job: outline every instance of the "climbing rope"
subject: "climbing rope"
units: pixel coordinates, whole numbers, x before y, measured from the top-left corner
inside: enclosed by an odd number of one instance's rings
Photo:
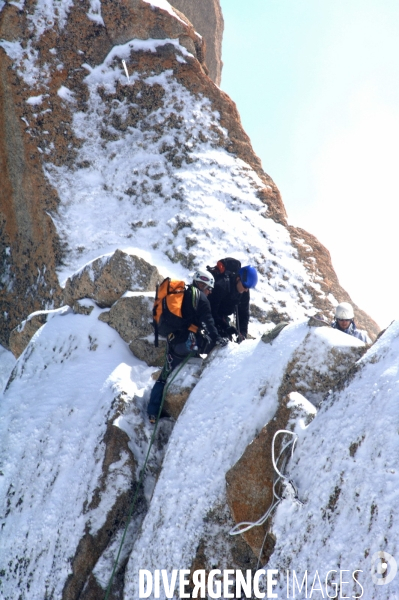
[[[166,394],[171,384],[178,374],[192,356],[195,353],[191,352],[187,356],[173,375],[173,377],[166,384],[163,391],[161,403],[152,435],[147,453],[142,470],[141,470],[135,493],[129,511],[126,524],[122,538],[109,582],[104,600],[108,600],[112,585],[116,570],[127,531],[137,499],[140,487],[142,483],[151,449],[154,442],[156,433]]]
[[[277,476],[273,482],[273,499],[271,504],[267,511],[255,522],[243,522],[239,523],[232,528],[229,533],[231,535],[237,535],[248,531],[254,527],[264,524],[278,505],[285,497],[290,496],[297,504],[303,505],[298,498],[297,491],[293,483],[280,472],[285,467],[288,457],[284,455],[287,449],[291,446],[291,457],[292,457],[297,439],[297,434],[291,431],[285,430],[279,430],[273,435],[272,446],[272,461],[273,467]],[[291,435],[292,439],[283,446],[276,461],[275,458],[275,441],[278,435],[283,433]],[[280,482],[283,489],[280,495],[277,493],[276,488]],[[278,465],[280,458],[282,464]],[[264,549],[262,544],[261,554]]]

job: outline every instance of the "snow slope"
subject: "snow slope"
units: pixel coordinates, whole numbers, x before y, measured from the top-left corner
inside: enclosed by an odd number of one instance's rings
[[[58,271],[61,282],[89,261],[118,248],[141,255],[164,271],[184,278],[196,267],[216,262],[221,257],[233,254],[247,265],[250,261],[259,269],[261,280],[253,296],[256,304],[266,310],[275,305],[297,319],[314,312],[306,285],[319,289],[317,281],[313,281],[298,258],[286,228],[264,217],[265,206],[256,195],[263,185],[256,173],[245,163],[226,151],[219,143],[227,134],[220,124],[220,118],[208,99],[199,94],[195,96],[176,80],[171,69],[157,75],[135,71],[131,65],[135,52],[151,52],[165,44],[172,45],[182,61],[188,53],[177,41],[167,40],[135,40],[113,48],[102,64],[92,69],[86,65],[89,72],[85,80],[89,94],[87,112],[79,112],[70,101],[74,132],[81,142],[73,166],[56,166],[48,159],[45,172],[62,201],[53,219],[66,250],[65,266]],[[160,106],[149,113],[139,104],[139,96],[144,93],[156,93]],[[122,59],[126,59],[129,70],[129,82],[123,70]],[[138,122],[133,116],[140,113]]]
[[[277,545],[267,568],[294,569],[303,576],[306,570],[311,574],[310,582],[318,569],[322,582],[330,569],[338,569],[333,579],[339,579],[339,569],[352,571],[362,569],[359,580],[364,588],[364,600],[393,600],[399,597],[399,577],[385,585],[376,585],[371,574],[376,552],[384,551],[399,559],[399,521],[397,508],[399,499],[399,435],[398,421],[399,409],[399,322],[395,322],[359,362],[360,369],[344,389],[333,394],[320,410],[317,417],[302,435],[289,470],[289,477],[295,481],[304,507],[299,507],[286,500],[278,507],[272,528],[277,537]],[[360,594],[359,586],[345,585],[341,597]],[[279,589],[281,597],[285,597],[286,587],[284,582]],[[316,591],[312,597],[321,598],[321,593]],[[350,574],[345,572],[345,581],[350,580]]]
[[[136,477],[144,459],[151,430],[145,415],[145,407],[153,381],[150,376],[154,369],[137,360],[114,330],[97,319],[101,310],[95,307],[89,316],[75,314],[67,307],[49,313],[48,321],[36,334],[17,362],[0,402],[0,489],[3,542],[0,550],[1,592],[3,599],[15,598],[16,589],[22,599],[59,598],[72,571],[72,559],[86,530],[93,535],[102,527],[115,498],[132,485],[132,475],[124,456],[112,468],[97,507],[90,504],[100,487],[105,448],[104,439],[107,422],[114,413],[115,398],[121,398],[126,407],[116,424],[130,436],[129,448],[137,460]],[[287,365],[300,347],[308,349],[303,363],[315,354],[316,342],[304,344],[310,330],[304,321],[286,327],[272,345],[254,340],[220,349],[206,367],[172,432],[162,470],[153,494],[153,480],[150,472],[145,483],[146,497],[151,504],[139,535],[136,524],[129,532],[123,556],[132,551],[127,569],[125,598],[137,598],[137,568],[189,568],[204,529],[204,517],[224,496],[224,476],[256,434],[273,415],[277,405],[277,392]],[[325,347],[345,346],[352,341],[348,335],[322,328],[312,335],[320,341],[319,368],[325,360]],[[105,589],[111,572],[121,534],[117,534],[95,568],[96,577]],[[362,343],[353,339],[354,347]]]
[[[289,326],[271,347],[258,340],[220,350],[207,368],[191,395],[176,424],[169,442],[161,473],[146,517],[130,558],[125,587],[125,598],[138,598],[138,570],[143,567],[152,571],[159,569],[190,568],[205,525],[204,520],[207,514],[225,494],[225,473],[239,458],[254,436],[274,414],[277,408],[277,392],[284,370],[294,351],[303,340],[309,330],[305,323]]]
[[[87,526],[93,535],[100,528],[116,497],[131,486],[131,474],[125,464],[127,456],[116,465],[107,482],[107,493],[103,494],[97,508],[87,509],[100,482],[105,445],[103,439],[109,417],[114,413],[113,401],[123,390],[127,400],[140,399],[149,383],[152,370],[134,357],[127,346],[113,329],[98,320],[100,309],[94,308],[90,317],[75,314],[67,307],[53,312],[53,317],[39,330],[17,362],[0,403],[1,444],[0,457],[0,484],[2,539],[0,550],[1,598],[13,600],[17,597],[31,599],[60,598],[66,579],[71,572],[71,560]]]

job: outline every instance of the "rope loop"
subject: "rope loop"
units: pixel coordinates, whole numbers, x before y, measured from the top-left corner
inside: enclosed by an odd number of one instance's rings
[[[292,457],[298,437],[297,434],[291,431],[280,429],[274,433],[272,444],[272,462],[274,470],[277,475],[273,482],[273,499],[271,504],[267,511],[255,522],[241,522],[237,524],[230,530],[229,535],[233,536],[247,532],[254,527],[263,525],[271,515],[283,498],[290,497],[297,503],[301,505],[303,504],[298,498],[296,489],[293,483],[279,471],[286,465],[286,459],[283,464],[279,469],[278,464],[280,460],[284,455],[285,451],[291,446],[291,457]],[[291,440],[285,443],[280,451],[277,461],[275,459],[275,440],[279,434],[288,434],[292,436]],[[277,484],[281,482],[282,492],[279,496],[276,490]]]

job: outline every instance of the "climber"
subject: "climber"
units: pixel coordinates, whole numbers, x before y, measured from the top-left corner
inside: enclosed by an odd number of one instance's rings
[[[227,345],[229,340],[220,336],[215,326],[208,298],[214,287],[214,277],[209,273],[198,269],[194,274],[192,284],[185,290],[181,307],[184,321],[187,325],[167,336],[167,344],[165,364],[159,377],[152,389],[147,410],[150,422],[155,424],[161,404],[165,384],[170,373],[189,355],[207,354],[215,345],[222,347]],[[198,327],[198,333],[189,330],[190,324]]]
[[[366,331],[357,329],[354,320],[354,313],[353,308],[351,304],[346,302],[342,302],[336,306],[335,313],[335,319],[331,325],[334,328],[338,330],[353,336],[365,343],[370,345],[371,341]]]
[[[216,280],[214,289],[210,299],[212,314],[218,331],[221,336],[231,339],[233,334],[237,335],[237,341],[240,342],[248,337],[249,310],[250,294],[249,289],[256,286],[258,279],[257,270],[253,267],[248,265],[240,268],[237,273],[230,273],[220,279]],[[236,327],[232,325],[229,317],[234,313],[236,317]]]

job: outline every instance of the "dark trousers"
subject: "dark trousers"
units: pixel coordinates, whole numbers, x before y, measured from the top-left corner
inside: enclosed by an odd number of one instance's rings
[[[196,355],[196,342],[195,335],[191,340],[188,334],[185,341],[180,341],[174,344],[173,341],[167,341],[166,359],[161,373],[158,379],[152,389],[149,402],[147,408],[147,414],[150,416],[157,416],[159,411],[166,382],[169,375],[189,354]]]

